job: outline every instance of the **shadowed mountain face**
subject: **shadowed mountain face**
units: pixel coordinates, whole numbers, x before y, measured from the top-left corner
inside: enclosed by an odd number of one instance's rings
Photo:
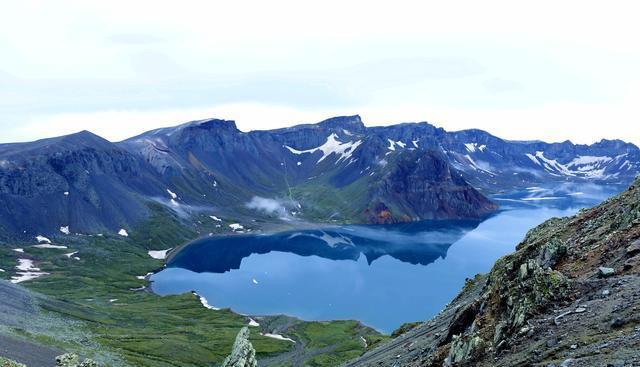
[[[72,232],[116,231],[120,228],[130,228],[148,215],[147,200],[159,202],[187,217],[196,211],[231,218],[267,217],[271,220],[302,218],[311,221],[336,221],[370,223],[392,223],[428,219],[480,218],[497,207],[477,190],[487,193],[554,182],[583,181],[627,183],[639,169],[640,152],[636,146],[619,141],[604,141],[588,146],[569,143],[517,142],[506,141],[479,130],[448,132],[425,122],[366,128],[358,115],[332,118],[319,123],[267,131],[240,132],[233,121],[211,119],[150,131],[119,143],[112,143],[87,132],[28,143],[0,145],[0,234],[31,237],[40,234],[56,233],[60,227],[69,226]],[[254,197],[271,200],[268,206],[246,206]]]
[[[88,132],[29,143],[0,145],[0,226],[13,233],[59,233],[60,228],[70,226],[72,231],[83,232],[122,228],[146,217],[147,209],[141,198],[161,194],[161,186],[154,171],[136,156],[101,138]]]
[[[317,256],[333,260],[348,260],[357,261],[362,253],[369,264],[382,256],[388,255],[401,261],[413,264],[427,265],[439,258],[444,258],[449,247],[466,233],[479,225],[480,220],[458,220],[456,221],[416,222],[382,227],[378,226],[361,226],[339,227],[314,230],[290,231],[267,235],[237,236],[206,238],[196,241],[180,252],[168,263],[168,267],[177,267],[197,272],[223,273],[233,269],[239,269],[242,260],[253,254],[264,254],[274,251],[293,253],[302,256]]]

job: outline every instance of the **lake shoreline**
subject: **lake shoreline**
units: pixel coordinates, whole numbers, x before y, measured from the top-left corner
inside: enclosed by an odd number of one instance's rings
[[[387,334],[404,323],[422,320],[437,313],[464,284],[465,279],[489,271],[497,259],[513,251],[529,229],[554,216],[573,215],[578,209],[594,205],[612,194],[605,187],[595,195],[576,196],[573,189],[552,194],[536,187],[519,192],[499,195],[515,200],[494,213],[476,221],[432,220],[391,225],[322,223],[267,224],[260,232],[219,234],[201,237],[188,242],[172,251],[164,266],[149,277],[151,291],[159,295],[173,294],[192,290],[204,295],[215,307],[228,308],[248,315],[290,315],[302,320],[321,321],[350,319],[357,320]],[[363,293],[353,281],[361,278],[367,292]],[[378,310],[366,315],[362,310],[372,305]],[[395,303],[394,299],[401,303],[422,305],[416,309]],[[430,295],[416,296],[413,288]],[[291,273],[283,277],[281,266]],[[443,242],[443,238],[453,233],[453,237]],[[537,198],[558,197],[552,201]],[[375,321],[385,315],[383,322]],[[385,300],[375,295],[385,295]],[[381,279],[378,274],[387,274]]]

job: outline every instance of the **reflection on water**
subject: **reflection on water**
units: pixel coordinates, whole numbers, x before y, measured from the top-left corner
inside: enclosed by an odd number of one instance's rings
[[[349,226],[298,231],[290,231],[267,235],[237,236],[206,238],[193,243],[172,259],[168,266],[186,269],[199,273],[204,272],[222,273],[234,269],[239,269],[242,260],[253,254],[265,254],[276,251],[290,253],[302,256],[318,256],[326,259],[359,261],[361,253],[369,265],[385,254],[406,263],[426,265],[446,256],[449,247],[466,233],[479,225],[481,221],[440,221],[438,222],[419,222],[407,224],[384,226]]]
[[[287,314],[309,320],[356,319],[387,333],[404,322],[424,320],[432,316],[456,295],[467,277],[489,270],[496,259],[512,251],[529,229],[551,217],[570,215],[582,207],[593,205],[619,189],[611,187],[590,186],[561,191],[536,188],[497,197],[504,210],[483,221],[437,221],[388,226],[347,226],[315,230],[291,231],[268,235],[234,236],[205,239],[195,242],[177,255],[166,269],[152,277],[154,291],[164,295],[194,290],[206,297],[209,303],[218,307],[229,307],[238,312],[250,314]]]

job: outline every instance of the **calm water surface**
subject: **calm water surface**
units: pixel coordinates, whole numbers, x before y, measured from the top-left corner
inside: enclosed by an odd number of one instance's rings
[[[311,230],[291,231],[265,235],[235,236],[209,238],[196,241],[173,258],[166,269],[152,276],[152,289],[162,295],[196,291],[216,307],[229,307],[236,312],[255,315],[286,314],[309,320],[355,319],[384,332],[390,332],[404,322],[428,319],[439,311],[459,292],[466,278],[490,270],[496,259],[512,251],[528,230],[551,217],[571,215],[581,208],[591,206],[622,189],[616,186],[566,185],[552,189],[535,188],[492,198],[503,207],[500,212],[482,221],[435,221],[383,226],[344,226]]]

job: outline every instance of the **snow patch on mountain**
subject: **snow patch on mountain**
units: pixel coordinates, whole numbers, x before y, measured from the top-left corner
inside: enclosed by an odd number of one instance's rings
[[[473,153],[477,151],[484,152],[485,148],[486,150],[486,145],[479,145],[476,143],[465,143],[464,145],[465,147],[469,153]]]
[[[535,155],[542,163],[542,165],[549,173],[554,174],[560,174],[568,176],[575,176],[575,174],[564,165],[560,163],[553,159],[549,159],[545,157],[543,151],[536,151]]]
[[[51,243],[51,240],[48,238],[41,235],[37,235],[39,236],[36,236],[36,241],[37,239],[38,243],[46,242],[47,243]]]
[[[477,162],[472,159],[469,154],[464,155],[464,156],[473,169],[481,171],[488,173],[492,175],[495,175],[495,173],[491,171],[491,167],[488,163],[480,161]]]
[[[213,306],[209,304],[209,303],[205,297],[200,295],[197,293],[196,292],[192,292],[199,300],[204,307],[208,309],[216,311],[220,309]]]
[[[265,333],[261,333],[261,335],[267,337],[283,341],[290,341],[288,342],[296,343],[293,339],[285,337],[279,334]]]
[[[395,141],[391,139],[387,139],[389,143],[389,145],[388,149],[391,151],[395,151],[396,149],[396,145],[401,148],[405,148],[406,146],[406,144],[404,142],[400,141]]]
[[[47,249],[67,249],[67,246],[61,245],[55,245],[48,243],[43,243],[45,244],[40,244],[32,246],[32,247],[36,248]]]
[[[337,134],[333,133],[327,137],[326,143],[318,147],[306,150],[298,150],[286,145],[283,146],[291,152],[291,153],[299,155],[303,154],[312,153],[319,151],[323,153],[322,157],[316,162],[319,163],[321,162],[333,153],[339,156],[336,162],[336,164],[341,161],[349,159],[354,151],[358,148],[362,142],[361,140],[353,142],[339,142]]]
[[[532,161],[536,164],[541,166],[541,164],[535,156],[529,153],[524,154]]]
[[[567,164],[567,166],[572,167],[570,166],[589,165],[609,162],[613,160],[613,158],[605,156],[579,156],[577,157]]]
[[[33,261],[29,259],[18,259],[18,264],[16,267],[17,270],[16,275],[12,276],[10,281],[13,283],[20,283],[29,280],[35,279],[39,277],[45,275],[49,274],[45,272],[41,272],[39,268],[35,267]]]
[[[152,250],[148,251],[149,256],[155,259],[163,260],[166,259],[167,255],[167,253],[173,248],[168,248],[170,249],[162,250]]]
[[[577,156],[567,163],[563,164],[556,159],[551,159],[546,157],[544,151],[536,151],[534,155],[527,153],[525,154],[531,161],[545,169],[546,173],[556,176],[583,177],[581,178],[601,179],[615,177],[614,175],[606,175],[605,172],[610,165],[621,160],[624,155],[618,156],[614,158],[607,156]]]

